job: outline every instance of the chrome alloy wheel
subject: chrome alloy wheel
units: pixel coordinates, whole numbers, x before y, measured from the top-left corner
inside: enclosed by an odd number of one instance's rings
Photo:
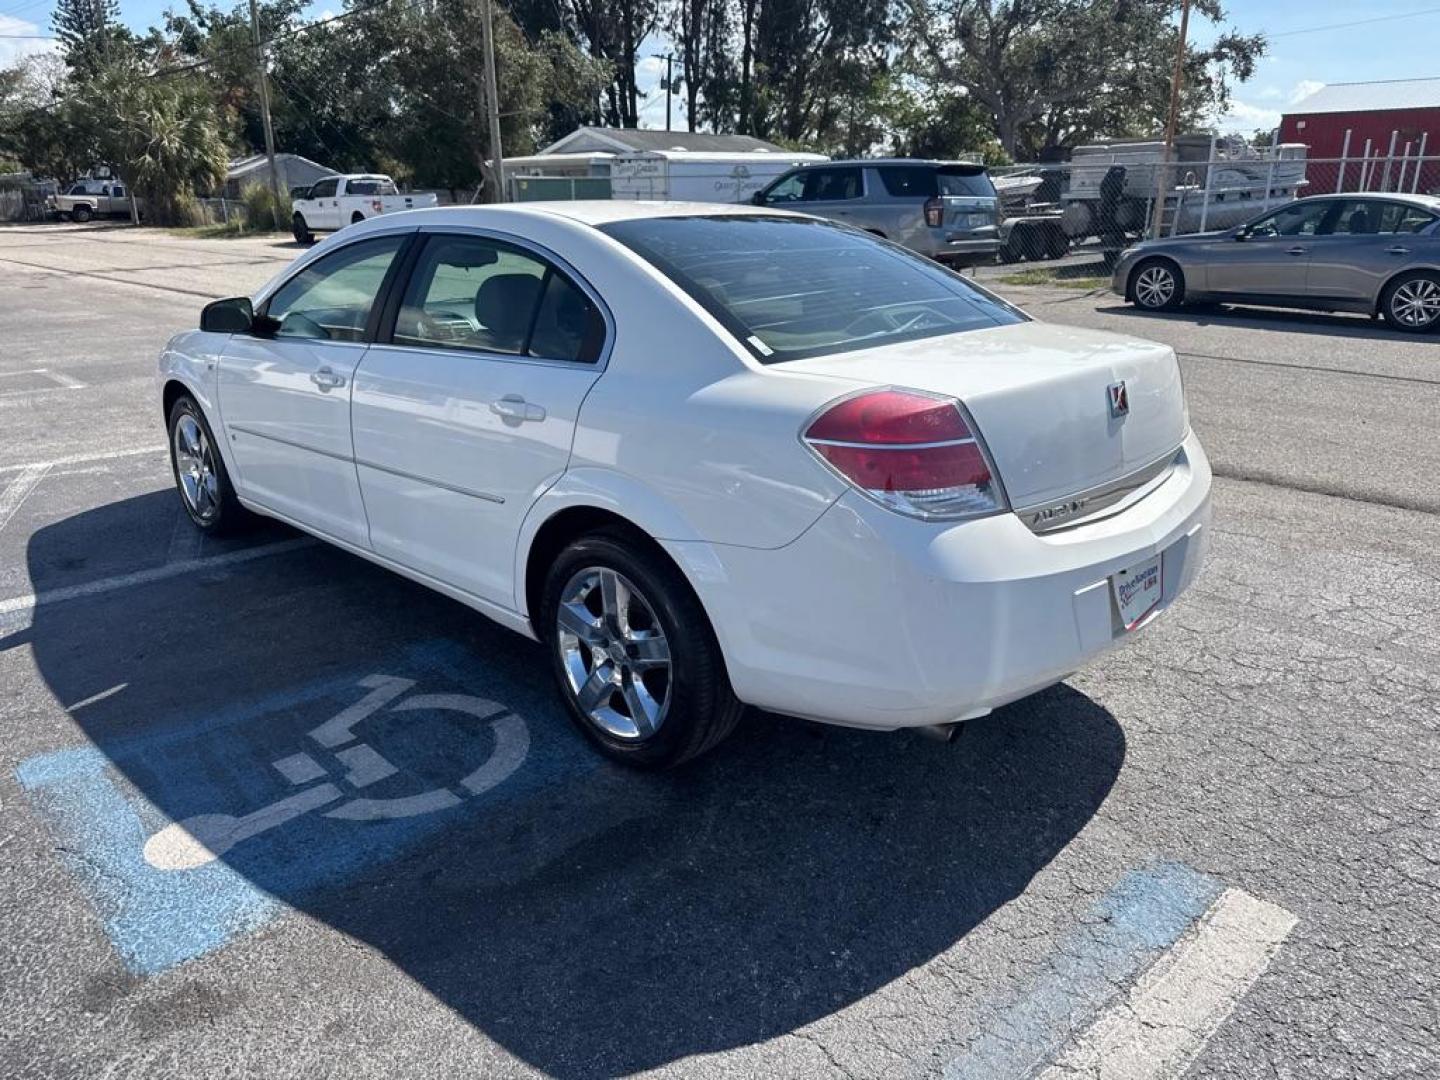
[[[1176,283],[1173,273],[1163,265],[1152,265],[1144,269],[1137,277],[1134,286],[1134,296],[1141,306],[1148,308],[1159,308],[1170,302],[1176,291]]]
[[[613,569],[601,566],[584,568],[572,576],[563,589],[558,607],[556,642],[568,687],[582,713],[603,732],[622,740],[641,740],[653,735],[664,721],[671,696],[672,674],[668,642],[651,605],[630,580]]]
[[[176,422],[173,438],[176,471],[182,494],[188,509],[198,521],[207,522],[214,518],[219,508],[218,482],[214,451],[204,430],[193,415],[184,412]]]
[[[1407,326],[1418,328],[1428,327],[1440,319],[1440,283],[1425,277],[1418,277],[1403,283],[1395,290],[1390,299],[1390,309],[1395,319]]]

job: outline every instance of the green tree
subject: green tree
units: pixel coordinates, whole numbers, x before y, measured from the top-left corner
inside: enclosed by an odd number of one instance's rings
[[[160,224],[192,224],[195,214],[195,192],[212,190],[224,181],[227,163],[226,146],[220,134],[211,88],[201,79],[183,76],[163,77],[147,76],[128,63],[104,70],[85,85],[78,99],[79,107],[95,120],[99,154],[114,165],[131,190],[145,201],[150,221]]]
[[[67,63],[75,75],[88,78],[97,75],[111,59],[132,45],[134,37],[121,21],[118,0],[56,0],[51,22]]]
[[[1169,78],[1177,43],[1176,0],[905,0],[913,61],[932,86],[965,93],[990,115],[995,134],[1007,154],[1029,156],[1049,145],[1069,145],[1101,135],[1146,135],[1161,128],[1168,105]],[[1208,47],[1189,46],[1185,58],[1186,93],[1182,102],[1182,119],[1187,127],[1226,104],[1231,81],[1248,79],[1266,46],[1263,37],[1224,32]],[[1191,18],[1222,25],[1226,13],[1216,0],[1196,0]]]

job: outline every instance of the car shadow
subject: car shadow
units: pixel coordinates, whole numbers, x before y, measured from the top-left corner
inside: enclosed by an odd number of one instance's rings
[[[1197,326],[1225,326],[1275,330],[1288,332],[1416,344],[1440,343],[1440,334],[1410,334],[1390,329],[1382,322],[1360,314],[1315,312],[1293,309],[1275,309],[1226,304],[1204,305],[1163,312],[1146,311],[1116,298],[1114,303],[1098,306],[1096,310],[1103,313],[1126,315],[1137,319],[1187,323]]]
[[[947,746],[912,735],[871,735],[755,713],[718,751],[669,775],[641,775],[601,762],[569,725],[553,697],[542,648],[427,590],[321,544],[119,588],[42,603],[0,649],[28,642],[41,678],[84,735],[80,750],[61,748],[21,767],[22,783],[45,820],[56,777],[88,753],[143,827],[128,843],[201,813],[243,814],[284,796],[298,756],[337,772],[308,731],[390,677],[433,695],[407,712],[376,713],[362,734],[401,773],[364,790],[402,794],[499,754],[499,725],[455,713],[458,697],[480,698],[529,732],[523,761],[487,794],[407,819],[337,820],[313,811],[224,851],[217,866],[154,870],[129,849],[118,865],[123,891],[94,901],[116,949],[135,973],[162,970],[244,937],[207,937],[192,957],[174,945],[212,920],[227,890],[258,898],[245,912],[296,909],[373,948],[488,1037],[535,1067],[553,1075],[616,1075],[781,1036],[849,1005],[943,953],[1016,895],[1080,832],[1106,798],[1126,757],[1123,731],[1105,708],[1065,685],[999,711]],[[173,493],[159,492],[81,513],[35,532],[26,553],[35,580],[63,591],[77,552],[132,535],[121,547],[145,548],[141,519],[167,531],[176,512]],[[345,977],[321,950],[287,958],[301,982]],[[79,829],[65,844],[96,865],[107,853],[91,852],[72,799],[50,827]],[[123,981],[78,988],[92,1009],[125,991]],[[204,880],[203,902],[186,899],[186,874]],[[164,896],[162,911],[125,912],[148,896]],[[165,891],[137,887],[139,873],[165,876]]]

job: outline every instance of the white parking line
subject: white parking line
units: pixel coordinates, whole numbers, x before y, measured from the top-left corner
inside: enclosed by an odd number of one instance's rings
[[[1231,887],[1222,892],[1193,928],[1136,981],[1129,993],[1115,1002],[1041,1074],[1041,1080],[1173,1080],[1183,1075],[1213,1035],[1264,971],[1298,920],[1290,912]]]
[[[76,465],[81,465],[129,457],[164,454],[168,449],[163,445],[154,445],[141,448],[117,450],[98,453],[73,455],[58,458],[47,461],[0,465],[0,474],[16,471],[23,471],[39,467],[52,468]]]
[[[0,530],[3,530],[23,502],[50,470],[51,466],[47,464],[39,464],[24,468],[0,493]]]
[[[130,587],[151,583],[194,572],[218,569],[296,550],[317,544],[311,537],[292,539],[211,557],[170,563],[150,569],[17,597],[0,601],[0,627],[8,631],[21,628],[12,624],[17,621],[27,626],[36,607],[95,596]]]
[[[61,386],[68,389],[84,389],[87,384],[65,373],[47,369],[41,369],[46,376],[57,383]]]

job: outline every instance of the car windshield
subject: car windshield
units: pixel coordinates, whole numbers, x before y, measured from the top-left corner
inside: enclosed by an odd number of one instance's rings
[[[375,196],[396,195],[397,191],[395,184],[391,180],[380,178],[364,178],[347,181],[346,194]]]
[[[755,215],[661,217],[614,222],[599,227],[651,263],[710,312],[760,360],[769,363],[861,349],[896,342],[1024,321],[1022,313],[931,261],[847,227],[810,219]]]

